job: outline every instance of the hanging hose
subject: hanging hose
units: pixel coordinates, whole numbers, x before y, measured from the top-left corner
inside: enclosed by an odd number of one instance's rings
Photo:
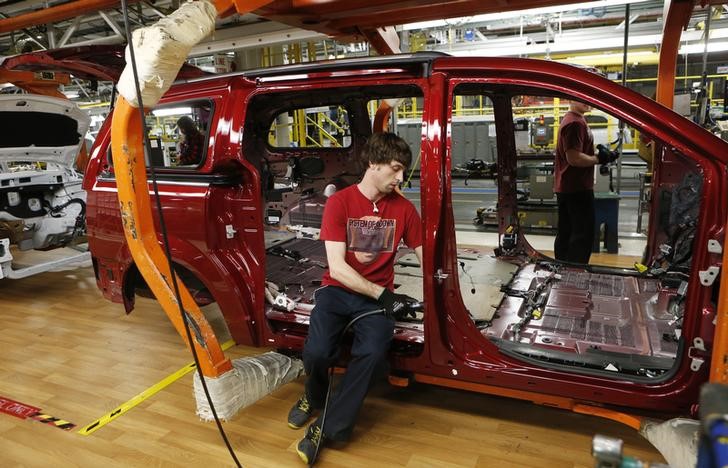
[[[152,163],[150,169],[161,233],[168,271],[172,272],[170,276],[176,302],[186,335],[203,388],[219,432],[231,456],[237,467],[242,467],[232,447],[219,419],[206,384],[200,360],[197,351],[197,345],[203,346],[205,342],[204,337],[200,343],[200,334],[198,326],[184,308],[177,276],[174,272],[172,265],[172,259],[167,230],[160,199],[155,167]],[[128,44],[128,48],[134,82],[144,146],[147,154],[151,154],[151,147],[148,137],[144,115],[144,109],[135,58],[133,42],[131,39]],[[121,0],[127,38],[132,38],[129,26],[128,7],[126,0]],[[192,333],[190,325],[191,320],[195,324],[197,339],[193,341]],[[223,359],[222,363],[230,365],[230,361]],[[147,187],[145,182],[142,189],[146,191]],[[112,150],[115,159],[115,154]]]

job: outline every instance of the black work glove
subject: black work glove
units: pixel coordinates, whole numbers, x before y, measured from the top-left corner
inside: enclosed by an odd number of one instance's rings
[[[619,152],[609,150],[605,145],[599,144],[597,147],[597,152],[598,164],[603,165],[608,164],[616,160],[619,156]]]
[[[419,301],[407,295],[395,293],[386,288],[385,288],[377,300],[384,309],[384,315],[387,317],[396,321],[406,318],[407,316],[416,317],[415,311],[411,306]]]

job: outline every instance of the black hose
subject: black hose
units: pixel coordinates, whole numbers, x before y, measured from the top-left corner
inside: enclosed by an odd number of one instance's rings
[[[229,452],[237,467],[242,467],[231,445],[219,419],[207,387],[201,368],[199,360],[188,321],[188,315],[183,307],[177,276],[174,271],[167,230],[160,199],[155,168],[154,164],[150,164],[150,171],[160,225],[160,232],[162,236],[164,252],[170,269],[173,288],[181,317],[185,327],[187,340],[189,344],[203,389],[215,421],[222,438]],[[133,43],[129,25],[128,6],[126,0],[122,0],[122,6],[125,28],[134,80],[137,99],[146,153],[151,155],[151,149],[146,126],[141,90],[140,90]]]
[[[78,204],[81,206],[81,210],[78,216],[85,216],[86,208],[86,204],[83,199],[78,198],[74,198],[60,205],[52,205],[46,201],[46,205],[50,212],[52,217],[56,213],[61,211],[72,204]]]

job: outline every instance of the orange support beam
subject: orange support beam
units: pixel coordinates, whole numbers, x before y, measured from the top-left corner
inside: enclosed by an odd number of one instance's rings
[[[66,85],[70,83],[70,78],[68,74],[64,73],[53,73],[46,75],[39,73],[29,71],[15,70],[0,70],[0,83],[7,82],[11,83],[29,93],[63,98],[66,99],[65,95],[58,90],[58,85]]]
[[[167,315],[188,346],[186,329],[172,283],[172,271],[157,236],[152,215],[151,200],[147,180],[143,144],[142,124],[139,109],[133,107],[120,95],[115,106],[112,129],[112,154],[123,226],[128,247],[132,254],[136,265]],[[181,279],[177,277],[185,317],[191,329],[194,345],[200,361],[200,367],[205,377],[217,377],[232,369],[231,361],[225,357],[221,347],[212,329]]]
[[[400,44],[400,40],[395,28],[391,26],[361,30],[361,32],[376,51],[381,55],[389,55],[401,53]]]
[[[137,267],[175,328],[189,347],[194,346],[200,361],[200,368],[205,377],[217,378],[233,369],[231,361],[226,357],[212,329],[184,284],[177,276],[182,312],[171,280],[175,274],[171,269],[166,255],[162,248],[155,229],[144,155],[142,121],[139,110],[131,105],[124,96],[119,96],[114,110],[111,133],[112,155],[123,227],[127,245]],[[229,11],[234,7],[238,13],[245,14],[260,5],[268,4],[272,0],[233,1],[217,1],[215,5],[218,14]],[[185,322],[190,326],[193,343],[188,343]],[[146,103],[153,106],[157,103]]]
[[[374,117],[373,126],[373,133],[386,132],[390,121],[391,115],[394,109],[386,100],[382,100],[378,108]]]
[[[401,53],[399,36],[393,27],[389,26],[387,27],[361,30],[361,33],[380,55],[391,55]],[[373,132],[386,132],[394,107],[384,100],[380,104],[375,115],[373,125]]]
[[[669,9],[664,21],[663,37],[658,64],[658,73],[656,97],[657,101],[670,109],[673,105],[677,57],[680,44],[680,40],[682,31],[687,25],[692,13],[694,2],[693,0],[674,0],[669,4]]]
[[[728,266],[728,226],[725,230],[725,238],[723,243],[722,272],[720,280],[720,292],[717,306],[715,330],[714,335],[709,382],[728,384],[728,274],[725,270]]]

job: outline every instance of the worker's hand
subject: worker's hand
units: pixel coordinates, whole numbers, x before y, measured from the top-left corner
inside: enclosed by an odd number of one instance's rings
[[[597,152],[598,164],[603,165],[608,164],[614,161],[619,157],[619,153],[616,151],[612,151],[608,149],[605,145],[599,144],[597,147]]]
[[[396,321],[401,320],[409,316],[415,319],[416,315],[413,306],[419,302],[417,300],[407,295],[394,293],[387,288],[386,287],[377,299],[384,309],[384,315]]]

